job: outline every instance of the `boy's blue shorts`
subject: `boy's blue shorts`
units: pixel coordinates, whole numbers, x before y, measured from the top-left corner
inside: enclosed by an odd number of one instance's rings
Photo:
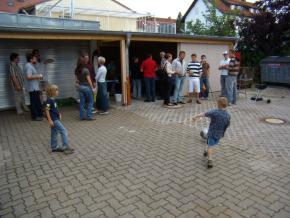
[[[208,146],[211,147],[217,146],[219,142],[219,139],[217,139],[209,137],[207,141]]]

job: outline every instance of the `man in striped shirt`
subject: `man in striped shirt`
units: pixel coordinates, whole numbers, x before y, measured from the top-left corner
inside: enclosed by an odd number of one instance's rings
[[[195,91],[196,95],[196,103],[201,104],[199,97],[200,89],[200,76],[202,72],[202,67],[200,63],[200,62],[197,61],[197,56],[196,54],[192,54],[191,56],[192,60],[188,65],[187,67],[189,87],[189,98],[188,103],[192,103],[193,94]]]
[[[22,70],[18,64],[19,62],[19,55],[16,53],[12,53],[10,56],[10,63],[9,67],[10,79],[14,92],[15,104],[17,112],[18,115],[23,114],[23,110],[25,111],[29,111],[29,110],[25,103],[24,84],[24,79],[23,75]]]

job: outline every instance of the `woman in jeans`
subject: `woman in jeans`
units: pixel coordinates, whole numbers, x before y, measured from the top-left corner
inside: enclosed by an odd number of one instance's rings
[[[107,87],[106,78],[107,70],[105,66],[104,67],[105,62],[105,58],[101,56],[98,59],[99,67],[97,72],[96,79],[98,90],[97,94],[96,105],[100,115],[106,115],[110,113],[108,111],[109,107],[108,96],[107,91]]]
[[[78,61],[77,67],[75,71],[76,81],[79,87],[80,103],[80,120],[95,120],[93,117],[92,111],[93,107],[93,94],[96,90],[93,86],[93,84],[90,77],[90,73],[88,69],[86,68],[85,64],[85,57],[81,56]],[[87,108],[85,108],[86,102],[87,104]]]

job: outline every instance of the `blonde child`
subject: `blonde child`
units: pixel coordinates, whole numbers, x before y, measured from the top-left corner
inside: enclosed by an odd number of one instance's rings
[[[71,154],[75,151],[68,145],[67,132],[67,131],[61,122],[61,115],[58,110],[57,104],[55,101],[54,97],[57,97],[59,93],[58,92],[58,87],[55,85],[48,85],[46,89],[47,97],[47,99],[45,103],[45,111],[48,122],[51,128],[51,146],[52,152],[63,152],[66,154]],[[58,133],[60,133],[62,141],[62,146],[57,145],[57,139]]]
[[[196,115],[193,117],[193,121],[194,121],[201,117],[207,117],[211,119],[211,120],[207,135],[207,144],[205,148],[204,155],[206,157],[208,157],[208,168],[212,168],[213,167],[212,156],[213,152],[213,148],[218,145],[220,139],[223,137],[226,130],[229,127],[230,123],[230,116],[227,110],[228,100],[224,97],[220,97],[218,100],[218,109],[214,109],[207,112]]]

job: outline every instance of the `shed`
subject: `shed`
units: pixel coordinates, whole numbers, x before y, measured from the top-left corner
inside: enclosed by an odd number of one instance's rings
[[[266,58],[262,60],[261,60],[260,64],[261,68],[261,78],[262,82],[274,83],[278,83],[290,85],[290,56],[286,56],[282,57],[278,56],[270,56]]]

